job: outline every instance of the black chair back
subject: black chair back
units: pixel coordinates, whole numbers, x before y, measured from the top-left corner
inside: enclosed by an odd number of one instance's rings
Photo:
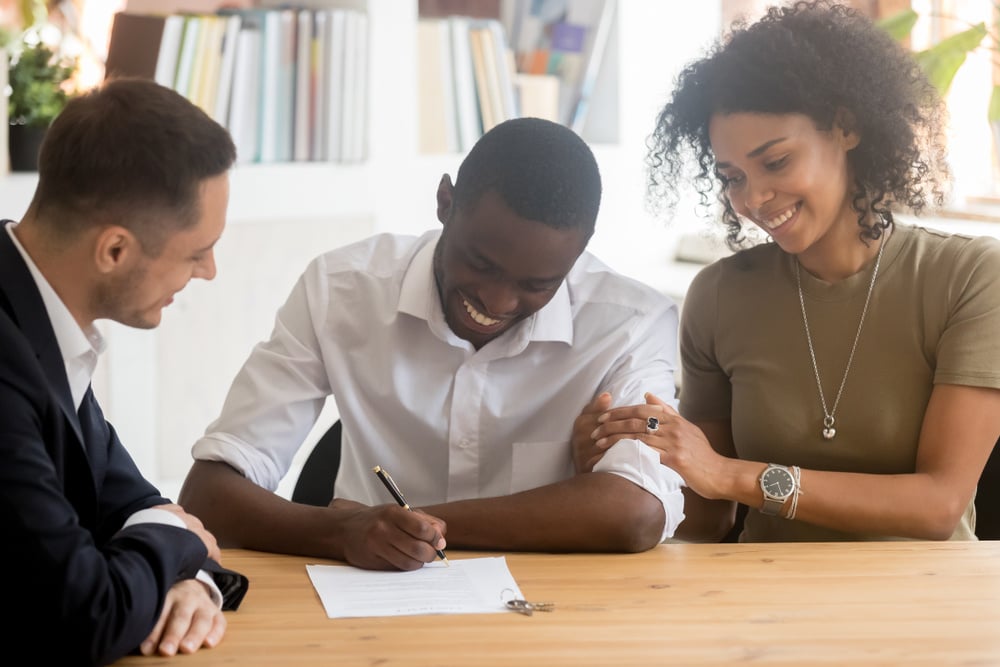
[[[1000,440],[998,440],[987,462],[979,481],[975,503],[976,509],[976,535],[981,539],[995,540],[1000,539]]]
[[[317,506],[327,506],[334,497],[334,485],[339,467],[341,452],[341,423],[338,419],[317,442],[305,463],[293,490],[291,501],[298,503]]]

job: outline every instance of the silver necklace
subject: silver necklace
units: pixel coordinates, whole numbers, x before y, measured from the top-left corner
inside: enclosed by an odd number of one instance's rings
[[[800,275],[799,262],[795,261],[795,274],[798,293],[806,336],[811,360],[824,414],[822,436],[826,440],[831,440],[836,436],[835,421],[835,415],[853,360],[869,305],[886,240],[883,236],[877,256],[857,330],[839,388],[833,404],[832,409],[828,410],[818,368],[805,307]]]

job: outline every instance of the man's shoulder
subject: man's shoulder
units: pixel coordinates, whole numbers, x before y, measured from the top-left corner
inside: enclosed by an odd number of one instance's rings
[[[567,278],[567,283],[574,306],[580,306],[587,303],[625,306],[639,314],[671,307],[675,305],[671,298],[645,283],[616,271],[592,254],[585,251],[578,259]]]
[[[374,235],[366,238],[328,251],[314,259],[310,266],[310,270],[323,272],[329,276],[351,274],[381,276],[391,276],[405,270],[416,253],[429,243],[435,242],[440,232],[435,230],[427,232],[419,236],[384,233]]]

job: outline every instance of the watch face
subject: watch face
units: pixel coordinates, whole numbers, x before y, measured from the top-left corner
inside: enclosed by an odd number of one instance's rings
[[[773,498],[786,498],[791,495],[794,489],[794,479],[790,471],[784,468],[774,467],[766,469],[761,477],[760,482],[762,490],[769,496]]]

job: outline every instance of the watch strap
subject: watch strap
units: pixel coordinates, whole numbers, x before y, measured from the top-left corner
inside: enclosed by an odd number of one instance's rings
[[[770,498],[765,494],[763,503],[760,509],[761,513],[768,516],[778,516],[787,499],[788,498]]]

